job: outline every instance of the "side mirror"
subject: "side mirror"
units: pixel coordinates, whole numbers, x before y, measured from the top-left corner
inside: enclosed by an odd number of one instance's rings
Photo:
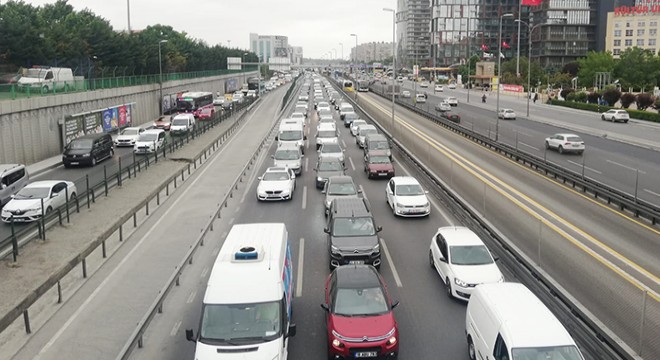
[[[325,227],[324,230],[325,233],[329,233],[330,232],[328,227]]]
[[[500,259],[501,258],[495,255],[492,255],[494,260],[495,261],[499,261]]]
[[[287,336],[289,337],[293,337],[295,336],[297,332],[296,329],[296,325],[292,323],[289,325]]]
[[[360,193],[358,194],[362,193],[362,189],[360,188],[358,188],[357,191],[357,193]]]
[[[439,257],[439,261],[444,262],[446,263],[447,261],[444,256],[440,255]]]
[[[306,140],[307,140],[307,135],[304,135],[303,139]]]
[[[278,136],[276,134],[275,140],[278,141]]]
[[[256,179],[261,180],[262,180],[262,177],[261,176]]]
[[[274,155],[271,155],[271,158],[274,159],[275,158]]]
[[[327,304],[323,303],[324,304],[320,304],[321,308],[325,310],[327,312],[329,312],[329,308]]]
[[[396,301],[393,301],[391,305],[391,309],[393,309],[397,307],[400,303],[398,300],[394,300]]]
[[[382,231],[382,227],[381,226],[377,226],[376,228],[376,232],[378,232]]]
[[[185,332],[186,338],[187,340],[192,342],[196,342],[196,340],[194,336],[194,333],[192,329],[186,329]]]

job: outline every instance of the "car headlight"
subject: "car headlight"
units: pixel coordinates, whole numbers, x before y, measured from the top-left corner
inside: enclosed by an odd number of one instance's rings
[[[324,181],[323,180],[323,178],[321,177],[317,177],[317,181],[320,182]]]
[[[91,153],[86,153],[82,154],[83,157],[87,157],[91,155]]]
[[[454,280],[455,284],[461,287],[467,287],[468,285],[468,283],[457,278],[454,278]]]
[[[372,252],[380,252],[380,245],[379,243],[375,245],[372,250],[374,251]]]
[[[339,248],[334,245],[331,245],[331,252],[337,254],[339,253]]]
[[[386,345],[391,346],[395,344],[396,344],[397,340],[398,339],[394,336],[391,337],[387,340]]]
[[[400,203],[396,202],[396,206],[399,207],[404,207],[404,205]]]
[[[340,349],[344,347],[344,344],[339,340],[335,338],[332,342],[332,345],[337,348],[341,348]]]

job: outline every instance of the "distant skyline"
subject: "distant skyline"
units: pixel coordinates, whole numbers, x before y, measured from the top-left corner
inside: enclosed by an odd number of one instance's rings
[[[190,37],[201,40],[210,45],[218,44],[234,48],[249,49],[249,32],[265,35],[281,35],[289,37],[289,45],[303,47],[304,58],[320,58],[336,49],[337,58],[341,57],[341,47],[338,43],[343,43],[343,58],[348,59],[351,48],[355,46],[355,38],[349,34],[357,33],[359,42],[384,41],[391,41],[392,25],[392,14],[381,9],[385,7],[396,9],[397,0],[335,0],[331,2],[315,0],[256,0],[238,1],[216,0],[198,0],[187,2],[167,0],[130,0],[131,30],[140,30],[155,24],[169,25],[177,31],[187,33]],[[127,10],[127,1],[119,0],[69,0],[68,2],[77,12],[87,8],[95,14],[108,20],[116,31],[123,31],[128,29]],[[54,3],[56,0],[29,0],[26,2],[36,6]]]

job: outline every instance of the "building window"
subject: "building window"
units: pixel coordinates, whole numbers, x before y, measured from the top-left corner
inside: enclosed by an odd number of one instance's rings
[[[633,36],[633,30],[626,30],[626,31],[625,35],[628,36]]]
[[[655,46],[656,44],[656,39],[649,39],[648,45],[651,46]]]
[[[632,46],[632,40],[630,39],[626,39],[625,42],[625,46],[628,47]]]
[[[645,27],[645,22],[643,21],[639,21],[637,25],[639,27]]]
[[[649,35],[652,36],[656,36],[657,34],[657,29],[649,29]]]
[[[657,21],[650,21],[650,22],[649,26],[652,27],[657,27]]]
[[[621,46],[621,40],[614,40],[614,41],[613,45],[616,46]]]
[[[618,56],[620,55],[620,49],[613,49],[613,55]]]
[[[620,37],[621,35],[621,30],[615,30],[614,32],[614,36],[616,37]]]
[[[617,28],[620,28],[621,26],[621,22],[615,22],[615,26],[613,27]]]
[[[626,22],[626,28],[627,28],[631,27],[631,23],[630,22]]]
[[[636,45],[642,47],[640,46],[644,46],[644,39],[637,39]]]
[[[638,29],[637,32],[637,36],[644,36],[645,32],[645,30],[643,29]]]

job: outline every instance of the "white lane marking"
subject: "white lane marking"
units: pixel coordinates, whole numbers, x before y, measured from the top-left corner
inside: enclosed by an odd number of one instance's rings
[[[640,174],[645,174],[647,173],[642,170],[640,170],[636,168],[630,167],[626,165],[613,161],[608,159],[607,162],[630,170],[633,171],[639,171]]]
[[[309,163],[309,159],[308,156],[305,160],[304,167],[303,171],[306,172],[307,172],[309,168],[308,167]]]
[[[297,274],[296,293],[296,297],[301,297],[302,295],[303,283],[303,276],[304,254],[304,238],[300,238],[299,250],[298,269]]]
[[[602,174],[602,172],[598,170],[585,166],[584,167],[585,169],[596,173],[598,174]],[[579,167],[582,167],[583,165],[583,164],[575,162],[571,160],[567,160],[567,162],[568,162]]]
[[[385,239],[381,238],[380,240],[384,250],[388,264],[392,270],[393,275],[396,283],[399,288],[403,287],[401,280],[397,271],[386,244]]]
[[[125,257],[120,262],[107,276],[90,295],[78,308],[72,315],[43,347],[35,358],[38,359],[49,350],[52,346],[62,335],[98,295],[113,278],[118,271],[123,268],[123,266],[137,251],[143,243],[156,229],[160,229],[160,223],[166,219],[171,211],[180,208],[176,205],[183,199],[188,199],[187,194],[191,189],[197,189],[195,185],[199,180],[204,178],[204,174],[213,167],[211,165],[221,157],[217,156],[226,150],[229,144],[234,141],[237,137],[230,137],[225,146],[218,151],[208,164],[172,204],[145,234],[137,241],[135,245]],[[261,106],[262,102],[257,108]]]
[[[342,145],[345,150],[347,146],[345,141],[343,140],[345,139],[340,140],[342,141]]]
[[[522,135],[526,136],[531,137],[531,135],[527,133],[519,131],[514,131],[516,132],[521,135]]]
[[[651,194],[656,196],[659,197],[660,197],[660,194],[653,191],[645,188],[645,189],[642,190],[644,191]]]
[[[170,333],[170,336],[175,337],[182,323],[182,321],[177,321],[173,327]]]
[[[519,141],[518,144],[533,149],[537,151],[540,151],[540,149],[534,146],[527,144],[524,142]]]
[[[200,275],[201,278],[204,278],[208,273],[209,269],[208,265],[207,267],[204,267]]]
[[[193,290],[189,295],[187,299],[186,298],[186,303],[188,303],[189,304],[193,302],[196,296],[197,292],[197,290]]]
[[[239,206],[237,206],[236,210],[235,208],[235,213],[238,213],[240,210],[240,204]]]
[[[234,223],[235,219],[233,216],[229,221],[229,225],[232,225]]]
[[[355,166],[351,157],[349,157],[349,161],[352,169],[354,171],[356,170]]]
[[[304,210],[306,209],[307,197],[307,186],[305,186],[303,187],[302,202],[302,210]]]
[[[440,214],[449,226],[453,225],[453,223],[450,217],[436,202],[432,197],[428,196],[427,197],[431,204]],[[407,167],[402,164],[399,164],[399,167],[403,170],[406,175],[411,176],[412,176]]]

